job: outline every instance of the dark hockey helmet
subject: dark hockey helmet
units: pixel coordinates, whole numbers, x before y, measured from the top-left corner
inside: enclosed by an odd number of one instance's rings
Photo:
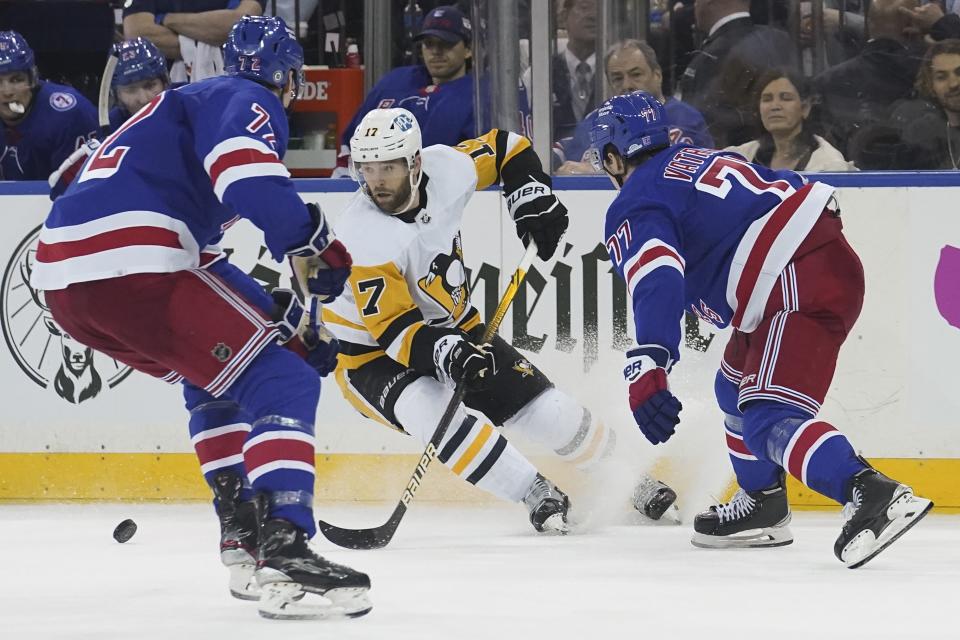
[[[35,84],[37,76],[34,53],[24,37],[16,31],[0,31],[0,75],[20,71],[28,73],[31,79],[31,84]]]
[[[635,92],[609,98],[598,110],[597,117],[590,133],[592,150],[591,159],[598,170],[602,170],[602,163],[604,148],[611,143],[623,158],[630,158],[642,152],[670,146],[669,127],[663,105],[650,93],[641,90]]]
[[[225,74],[247,78],[275,88],[283,89],[286,85],[289,70],[295,73],[294,97],[299,94],[303,81],[304,53],[294,34],[280,17],[245,16],[233,26],[223,47]]]
[[[112,45],[112,53],[118,61],[110,86],[114,88],[153,78],[161,78],[165,84],[169,82],[168,72],[165,58],[153,43],[141,36]]]

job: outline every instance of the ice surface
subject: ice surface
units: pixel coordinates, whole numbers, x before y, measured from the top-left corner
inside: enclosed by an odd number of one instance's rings
[[[260,619],[253,604],[232,599],[227,592],[227,573],[216,556],[217,526],[211,509],[206,505],[99,504],[91,505],[0,505],[0,536],[6,562],[0,586],[0,639],[212,640],[334,638],[487,640],[540,639],[797,639],[960,638],[956,595],[960,586],[960,516],[931,515],[886,552],[858,572],[845,569],[831,554],[840,523],[838,514],[798,513],[794,521],[795,544],[778,550],[700,550],[689,545],[690,526],[614,526],[564,538],[541,538],[530,530],[522,507],[455,507],[416,503],[390,547],[375,552],[345,551],[319,540],[320,552],[372,574],[374,611],[363,619],[334,622],[285,622]],[[385,519],[393,505],[336,506],[318,508],[321,516],[343,526],[371,526]],[[129,516],[140,528],[128,544],[118,544],[110,536],[116,524]]]

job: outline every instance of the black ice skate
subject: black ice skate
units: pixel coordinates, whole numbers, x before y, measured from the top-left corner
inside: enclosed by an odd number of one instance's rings
[[[834,547],[835,555],[851,569],[861,567],[889,546],[924,517],[933,507],[932,501],[914,495],[911,488],[887,477],[872,468],[868,468],[856,473],[849,489],[849,501],[842,511],[846,521]]]
[[[737,548],[786,546],[793,542],[793,537],[788,525],[791,519],[784,478],[781,474],[780,482],[771,488],[748,492],[740,489],[728,503],[712,506],[695,517],[694,526],[695,532],[691,541],[696,546],[706,548]]]
[[[269,519],[262,526],[256,578],[261,590],[259,610],[261,616],[273,619],[325,619],[363,616],[373,608],[368,596],[371,581],[366,574],[329,561],[316,554],[309,545],[306,533],[288,521],[281,519]],[[322,603],[310,599],[298,600],[309,594],[321,595],[328,602]]]
[[[530,521],[538,532],[566,534],[569,530],[567,519],[567,514],[570,504],[569,497],[548,479],[538,473],[523,500],[530,514]]]
[[[634,508],[651,520],[658,521],[667,513],[668,519],[678,524],[680,523],[679,509],[676,504],[677,496],[676,492],[666,484],[649,476],[644,476],[634,490],[633,499]]]
[[[220,521],[221,536],[220,541],[220,555],[222,563],[230,570],[229,588],[231,595],[239,599],[248,600],[256,600],[260,598],[259,588],[254,578],[258,543],[258,523],[256,502],[252,501],[239,501],[239,495],[242,485],[241,477],[229,472],[223,472],[214,477],[213,490],[216,497],[216,511]]]

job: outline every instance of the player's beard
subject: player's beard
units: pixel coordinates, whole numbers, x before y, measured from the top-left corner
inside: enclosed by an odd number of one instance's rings
[[[386,198],[381,197],[373,190],[374,200],[379,208],[386,213],[393,214],[404,213],[398,209],[410,201],[412,188],[408,179],[398,189],[394,194]]]

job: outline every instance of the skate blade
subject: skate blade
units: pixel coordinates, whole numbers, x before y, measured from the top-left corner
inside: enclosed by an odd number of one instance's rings
[[[299,583],[284,582],[267,584],[261,588],[261,594],[258,606],[259,613],[263,618],[279,620],[334,620],[360,617],[370,612],[372,608],[367,588],[359,587],[346,587],[331,589],[321,595],[305,591]],[[315,598],[323,598],[326,602],[319,601]],[[304,599],[305,595],[316,596]]]
[[[254,576],[256,567],[253,563],[242,563],[228,566],[230,574],[229,583],[229,589],[232,596],[240,600],[255,601],[260,599],[260,588]]]
[[[715,536],[694,532],[690,542],[696,547],[714,549],[743,548],[755,548],[778,547],[790,545],[793,541],[793,534],[787,525],[745,531],[738,534],[727,536]]]
[[[563,515],[559,513],[555,513],[548,517],[542,524],[541,534],[550,535],[567,535],[570,530],[569,526]]]
[[[891,521],[881,532],[879,537],[875,538],[873,532],[867,528],[848,543],[841,552],[841,558],[850,570],[861,567],[882,552],[927,515],[934,505],[931,500],[917,497],[909,490],[896,498],[887,509],[886,515]]]

